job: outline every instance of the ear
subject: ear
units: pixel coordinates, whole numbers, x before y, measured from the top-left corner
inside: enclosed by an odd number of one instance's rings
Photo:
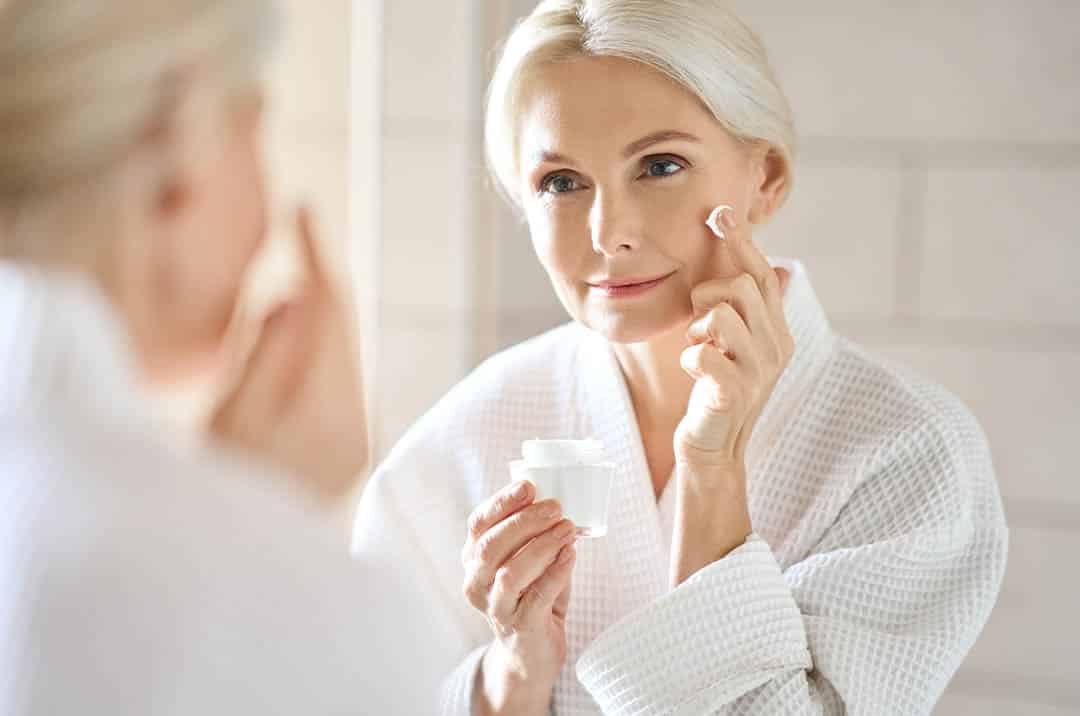
[[[753,197],[750,204],[749,219],[753,224],[766,224],[784,203],[790,182],[791,170],[787,159],[771,145],[765,142],[760,142],[754,146],[752,157],[752,171],[754,176]]]

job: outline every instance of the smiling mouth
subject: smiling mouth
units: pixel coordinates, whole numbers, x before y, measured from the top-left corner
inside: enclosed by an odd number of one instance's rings
[[[641,279],[635,278],[615,280],[606,280],[588,284],[591,291],[607,298],[622,298],[640,296],[663,283],[675,273],[673,273],[650,279]]]

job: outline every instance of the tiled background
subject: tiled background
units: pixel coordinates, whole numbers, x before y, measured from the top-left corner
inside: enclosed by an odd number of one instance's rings
[[[1013,534],[1006,584],[993,619],[939,708],[941,715],[968,713],[1059,716],[1080,711],[1080,619],[1073,608],[1080,579],[1080,318],[1080,237],[1072,213],[1080,203],[1080,4],[1069,0],[906,2],[883,0],[738,0],[733,4],[763,36],[794,107],[803,141],[796,192],[777,220],[759,235],[768,253],[802,257],[839,331],[892,359],[903,361],[951,388],[971,406],[989,433]],[[534,260],[522,226],[492,197],[480,154],[480,107],[493,46],[517,16],[530,10],[530,0],[392,0],[383,6],[381,91],[354,97],[360,132],[372,132],[369,96],[381,95],[381,155],[361,158],[358,173],[381,186],[380,234],[354,233],[378,286],[367,333],[377,447],[382,454],[405,427],[488,353],[565,320]],[[339,147],[345,126],[299,115],[293,122],[295,146],[309,153],[292,178],[330,187],[324,199],[344,205]],[[342,28],[307,10],[313,24],[337,39]],[[307,68],[294,71],[296,83],[313,82]]]

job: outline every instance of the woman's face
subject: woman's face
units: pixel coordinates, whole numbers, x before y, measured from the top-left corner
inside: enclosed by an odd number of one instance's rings
[[[172,157],[168,165],[173,167],[160,189],[153,189],[133,233],[136,241],[151,242],[152,249],[136,273],[146,278],[138,291],[140,307],[134,312],[134,332],[149,380],[160,384],[205,377],[222,367],[221,349],[249,267],[266,234],[267,212],[260,142],[261,97],[253,94],[243,98],[226,98],[212,92],[204,104],[191,106],[188,117],[180,116],[173,134],[152,151]]]
[[[735,207],[738,222],[762,222],[773,212],[784,178],[775,153],[734,140],[691,92],[646,65],[616,58],[586,57],[547,66],[532,79],[524,96],[518,163],[519,187],[535,250],[564,306],[574,319],[618,343],[644,342],[673,329],[684,330],[691,317],[690,290],[700,282],[737,273],[722,244],[705,225],[711,210],[721,203]]]

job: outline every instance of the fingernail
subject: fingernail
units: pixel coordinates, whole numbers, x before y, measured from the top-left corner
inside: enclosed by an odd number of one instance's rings
[[[557,503],[553,503],[545,506],[541,513],[541,517],[547,519],[555,518],[561,514],[561,506]]]
[[[521,481],[513,488],[511,495],[516,500],[522,499],[526,496],[528,487],[528,481]]]
[[[566,564],[574,557],[574,544],[564,546],[561,551],[558,560],[559,564]]]
[[[558,527],[555,532],[555,537],[560,540],[568,537],[576,531],[576,526],[570,522],[566,522]]]

